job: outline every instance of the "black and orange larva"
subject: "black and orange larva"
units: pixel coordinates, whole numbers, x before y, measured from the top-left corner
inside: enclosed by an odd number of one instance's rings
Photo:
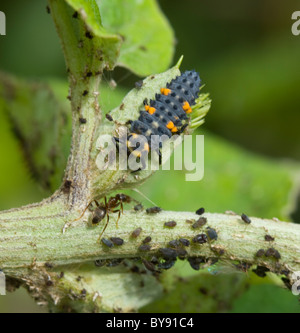
[[[188,125],[188,116],[192,111],[191,106],[195,105],[195,100],[198,98],[201,81],[199,75],[195,70],[190,71],[186,71],[168,83],[166,87],[160,89],[160,94],[156,94],[154,100],[144,101],[145,110],[140,112],[140,117],[136,120],[127,122],[131,125],[130,133],[127,139],[127,143],[128,151],[133,153],[135,157],[140,157],[143,163],[143,156],[148,156],[149,149],[155,149],[160,156],[159,146],[151,147],[151,136],[154,135],[160,136],[165,135],[170,138],[175,134],[181,134]]]

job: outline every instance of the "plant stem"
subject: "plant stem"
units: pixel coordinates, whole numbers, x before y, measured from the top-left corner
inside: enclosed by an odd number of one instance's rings
[[[67,5],[65,1],[49,0],[49,5],[51,9],[51,13],[59,35],[62,45],[68,70],[70,86],[70,97],[72,113],[72,123],[73,123],[71,152],[65,174],[65,180],[70,181],[72,185],[72,189],[69,196],[69,205],[68,209],[75,207],[83,209],[91,199],[90,186],[91,152],[95,138],[95,133],[101,122],[101,112],[98,101],[99,90],[99,86],[104,65],[103,61],[95,56],[96,52],[92,40],[85,36],[86,28],[82,22],[78,19],[73,19],[71,8]],[[80,125],[79,119],[85,119],[85,124]]]
[[[207,258],[221,258],[225,260],[235,260],[264,266],[278,272],[283,268],[293,272],[300,271],[300,225],[296,224],[256,218],[251,218],[252,222],[249,226],[243,222],[240,217],[224,214],[204,214],[208,221],[206,225],[200,229],[194,229],[185,220],[196,219],[197,215],[187,212],[180,212],[164,211],[155,215],[151,215],[141,212],[124,211],[117,229],[113,218],[116,214],[111,215],[111,221],[103,237],[119,237],[124,239],[124,244],[110,249],[103,244],[96,243],[103,226],[95,227],[89,227],[87,223],[81,222],[75,222],[63,235],[62,227],[66,221],[77,217],[64,211],[64,204],[60,197],[55,200],[0,213],[1,242],[0,255],[0,267],[12,276],[17,276],[18,268],[30,267],[34,261],[37,266],[50,262],[56,265],[62,265],[80,263],[97,259],[141,257],[150,254],[157,254],[159,248],[166,247],[169,241],[180,238],[188,238],[191,242],[191,246],[187,248],[188,256],[203,256]],[[207,226],[215,229],[218,233],[218,240],[201,245],[193,243],[192,240],[197,234],[205,232]],[[259,249],[267,249],[272,247],[279,251],[282,259],[278,260],[266,257],[256,258],[255,255]],[[152,237],[151,248],[149,253],[139,251],[139,247],[142,243],[142,239],[149,235]],[[130,236],[133,230],[139,227],[143,229],[140,237],[135,239]],[[171,220],[176,221],[177,225],[172,229],[165,227],[164,223]],[[267,233],[276,239],[272,242],[268,242],[263,238]],[[91,214],[88,210],[86,216]]]

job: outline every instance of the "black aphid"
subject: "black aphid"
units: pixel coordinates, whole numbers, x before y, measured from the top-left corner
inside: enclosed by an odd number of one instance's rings
[[[170,242],[168,243],[170,247],[174,248],[178,248],[176,247],[180,246],[181,242],[180,244],[179,240],[170,240],[172,241],[168,241]]]
[[[263,257],[265,254],[265,250],[264,249],[260,249],[256,252],[255,256],[258,257]]]
[[[138,204],[134,206],[134,210],[137,211],[141,211],[143,209],[143,205],[142,204]]]
[[[176,261],[177,260],[167,260],[158,264],[158,268],[167,270],[168,269],[169,269],[174,266],[174,265]]]
[[[192,224],[192,228],[196,229],[201,227],[205,225],[207,223],[207,219],[204,217],[200,217],[197,221]]]
[[[150,271],[155,272],[156,270],[156,268],[154,264],[149,261],[145,260],[142,260],[143,263],[146,269],[148,269]]]
[[[200,208],[196,211],[197,216],[198,215],[202,215],[205,211],[206,210],[202,207]]]
[[[114,246],[113,242],[107,239],[103,238],[101,240],[102,243],[110,248],[112,248]]]
[[[216,240],[218,239],[218,235],[215,229],[208,227],[207,226],[206,231],[207,235],[210,240]]]
[[[191,267],[195,270],[199,270],[200,269],[200,265],[201,263],[205,263],[205,260],[203,258],[199,257],[189,257],[188,259],[188,263],[189,262]]]
[[[136,238],[139,236],[142,230],[142,228],[140,227],[136,229],[131,233],[131,237]]]
[[[123,245],[124,241],[124,240],[118,237],[111,237],[110,239],[115,245],[119,245],[117,246]]]
[[[179,241],[182,245],[188,247],[190,245],[190,241],[189,240],[184,238],[180,238]]]
[[[146,244],[150,242],[151,242],[152,238],[149,236],[147,236],[142,242],[144,243],[142,244]]]
[[[175,260],[177,256],[177,251],[173,249],[169,248],[160,248],[159,251],[162,256],[165,260],[173,260],[171,259]]]
[[[141,244],[143,245],[139,246],[138,250],[139,248],[139,252],[140,251],[146,252],[151,250],[151,246],[148,244]]]
[[[248,224],[252,223],[251,222],[251,220],[247,215],[243,214],[242,213],[241,217],[244,222]]]
[[[155,214],[160,212],[163,210],[159,207],[156,206],[148,208],[146,210],[147,215],[148,214]]]
[[[105,116],[107,120],[111,121],[112,123],[113,119],[113,118],[108,112]]]
[[[143,81],[141,80],[136,82],[135,81],[135,85],[136,89],[141,89],[143,85]]]
[[[265,241],[269,241],[270,242],[275,240],[276,239],[271,236],[267,234],[266,234],[264,238],[265,238]]]
[[[205,243],[208,241],[207,235],[203,233],[201,234],[199,234],[194,237],[193,240],[194,243],[204,244]]]
[[[265,255],[267,257],[272,257],[276,259],[280,259],[281,257],[280,253],[275,249],[274,248],[270,248],[266,250]]]
[[[170,222],[165,222],[164,225],[166,227],[173,228],[178,224],[174,221],[168,221]]]

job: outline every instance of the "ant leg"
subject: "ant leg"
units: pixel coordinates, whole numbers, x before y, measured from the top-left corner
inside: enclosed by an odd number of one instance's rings
[[[80,216],[80,217],[72,221],[73,222],[80,220],[86,211],[89,207],[92,202],[94,201],[99,208],[99,204],[96,200],[92,200],[87,206],[84,210],[83,212]]]
[[[118,229],[118,222],[120,218],[121,214],[121,210],[119,210],[118,217],[116,222],[116,226]],[[122,212],[123,214],[123,209],[122,204],[121,202]]]
[[[72,223],[77,221],[80,220],[85,213],[86,211],[89,207],[93,201],[95,202],[98,207],[99,205],[99,203],[95,200],[90,201],[89,203],[80,216],[76,219],[69,222],[65,223],[64,227],[63,225],[62,233],[65,233],[65,231],[71,224]]]
[[[114,213],[118,212],[118,217],[116,222],[116,226],[118,229],[118,222],[120,218],[121,214],[121,210],[120,209],[118,210],[111,211]]]
[[[108,225],[109,221],[109,216],[107,213],[107,221],[99,237],[98,238],[97,242],[99,242]]]
[[[100,203],[99,205],[98,201],[94,200],[95,204],[96,202],[97,207],[100,207]],[[105,201],[105,206],[106,208],[107,204],[106,196],[104,197]]]

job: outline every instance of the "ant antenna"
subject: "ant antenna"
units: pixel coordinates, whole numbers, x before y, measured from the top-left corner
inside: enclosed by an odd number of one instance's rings
[[[138,193],[152,204],[155,206],[157,206],[154,202],[149,199],[149,198],[136,188],[132,188],[132,190]]]

